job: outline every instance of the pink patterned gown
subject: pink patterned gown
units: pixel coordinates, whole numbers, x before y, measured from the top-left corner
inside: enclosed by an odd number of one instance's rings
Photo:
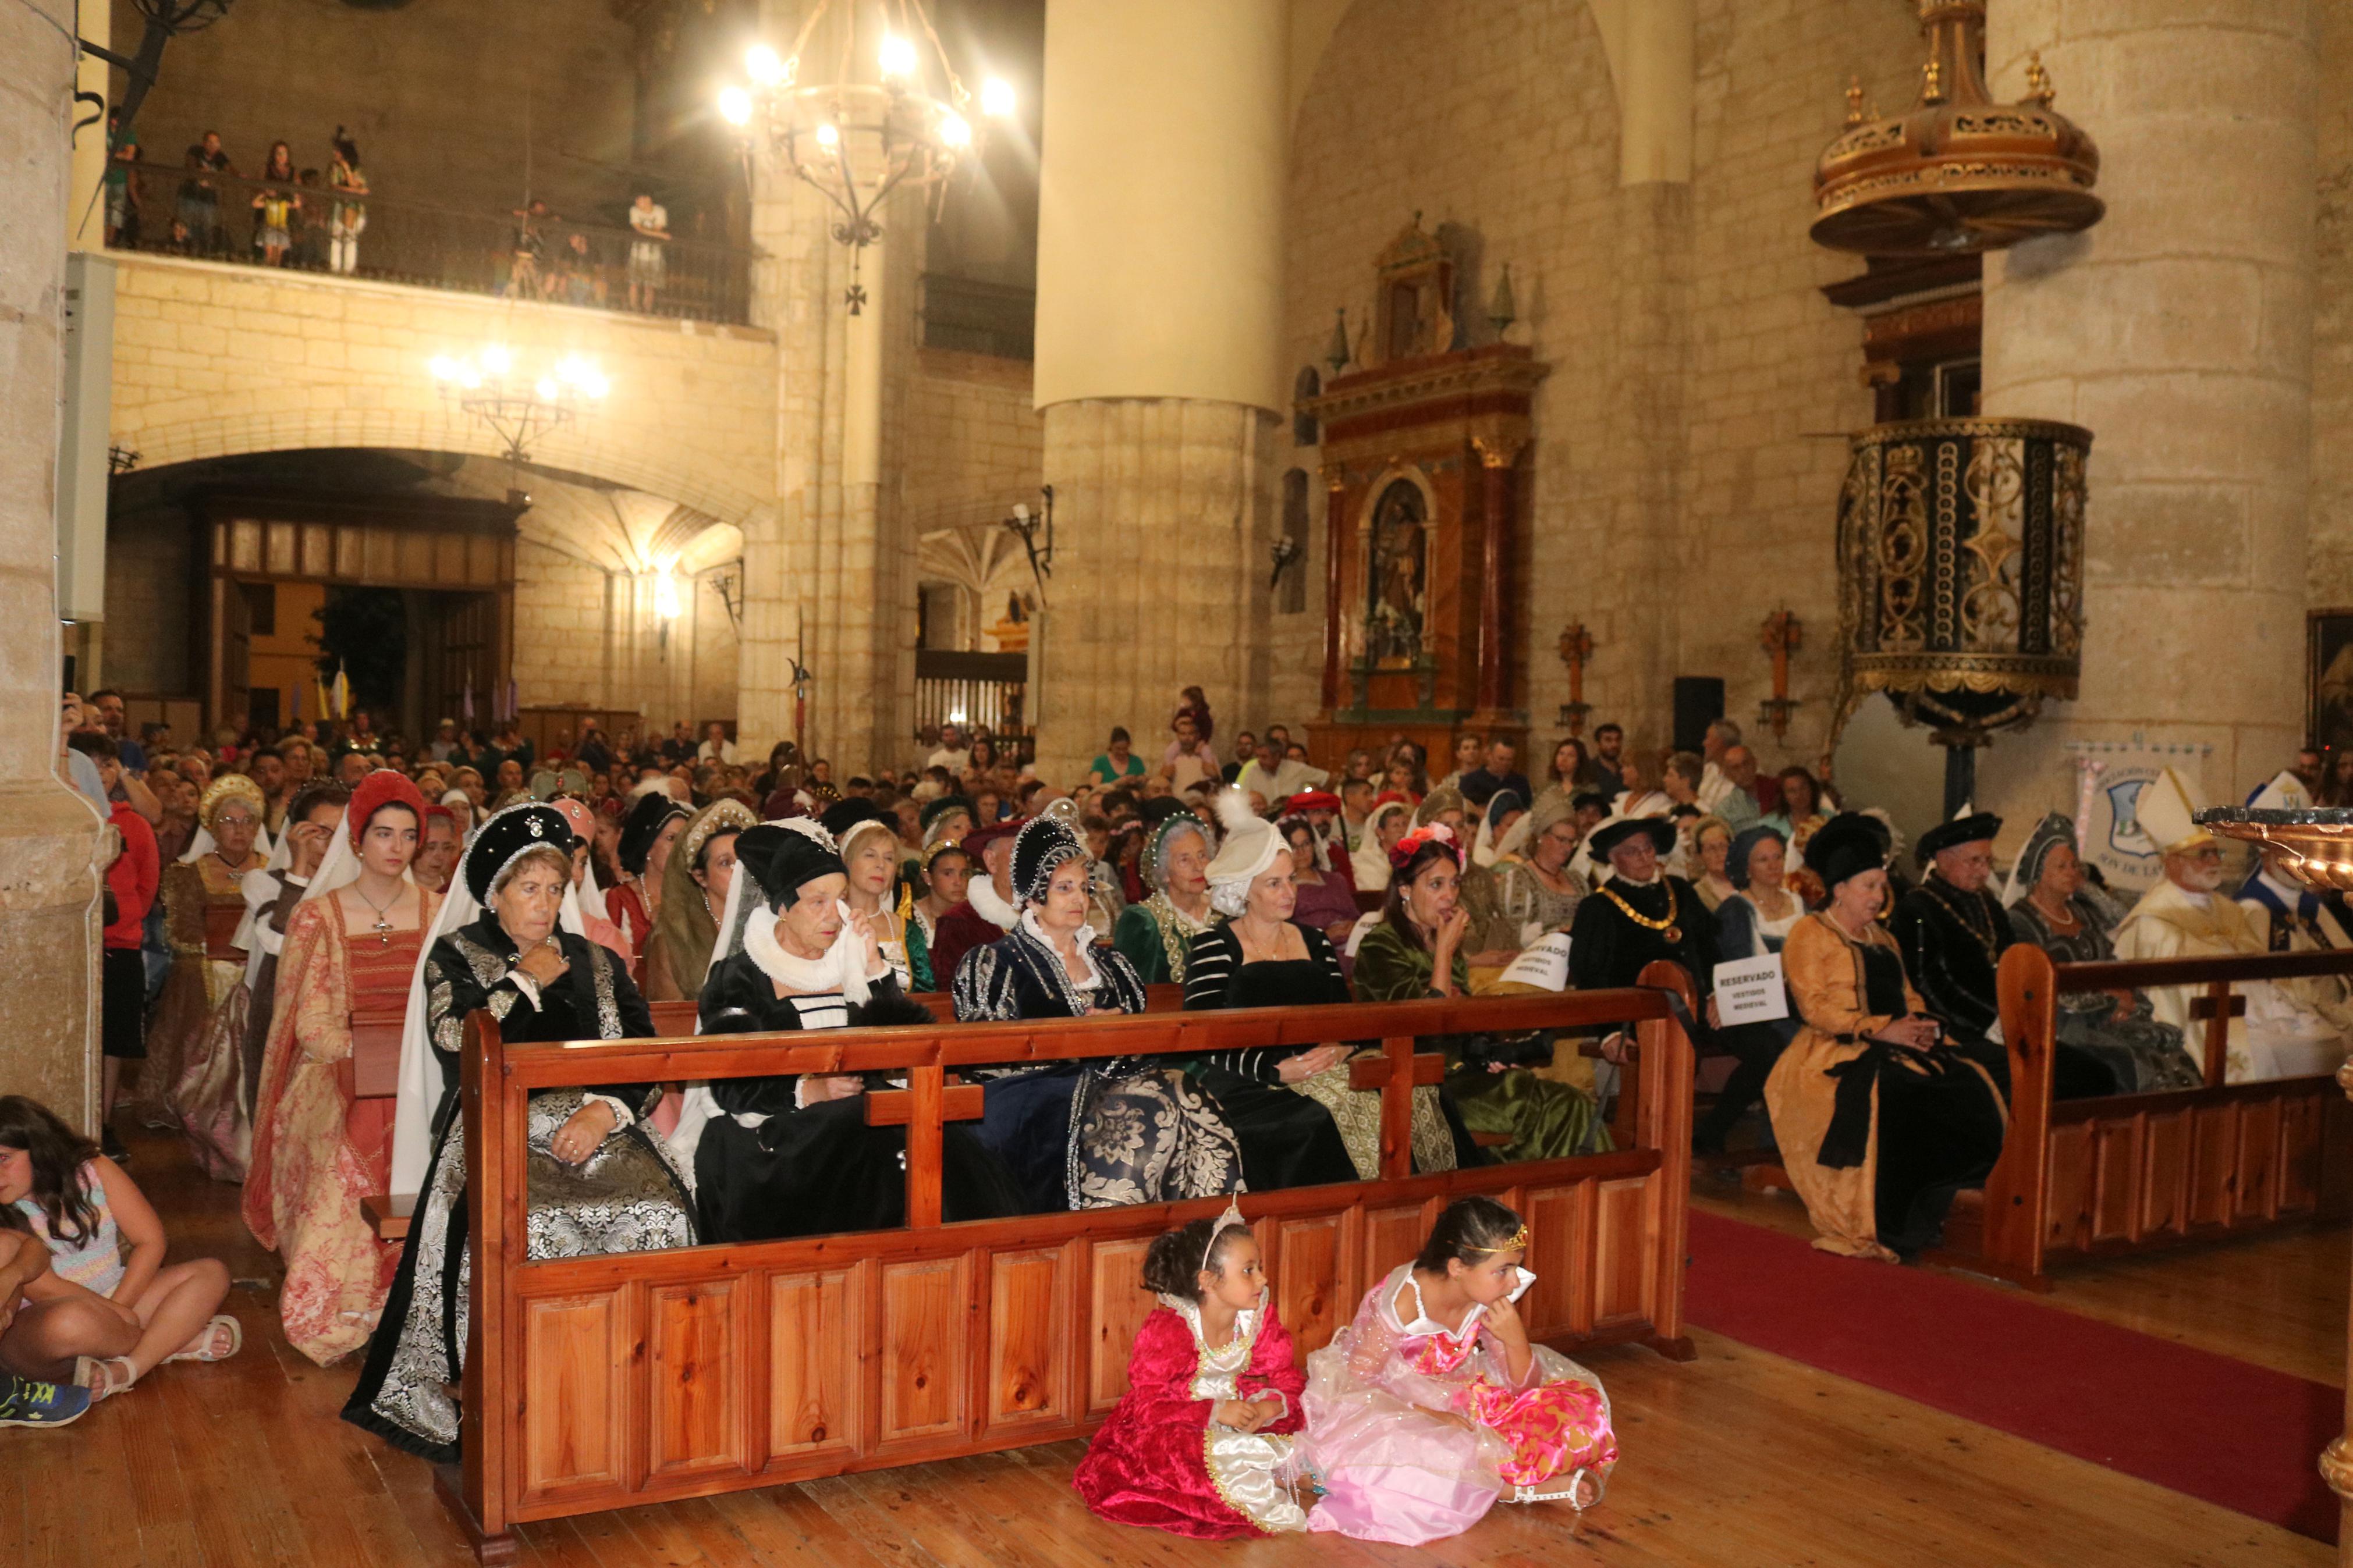
[[[1325,1479],[1327,1492],[1309,1515],[1309,1529],[1410,1546],[1451,1535],[1474,1525],[1497,1500],[1567,1500],[1579,1509],[1598,1501],[1618,1455],[1607,1396],[1590,1372],[1545,1345],[1534,1345],[1527,1376],[1515,1385],[1506,1375],[1504,1348],[1483,1326],[1484,1308],[1474,1306],[1459,1329],[1449,1332],[1421,1313],[1417,1290],[1404,1292],[1414,1321],[1401,1321],[1394,1302],[1412,1272],[1409,1264],[1395,1270],[1365,1298],[1352,1324],[1308,1358],[1306,1400],[1308,1455]],[[1467,1416],[1468,1426],[1443,1417]]]
[[[1073,1485],[1094,1512],[1119,1522],[1157,1528],[1196,1540],[1221,1539],[1303,1530],[1308,1520],[1289,1491],[1303,1380],[1293,1360],[1293,1342],[1263,1294],[1261,1308],[1240,1311],[1231,1342],[1213,1348],[1203,1337],[1198,1303],[1166,1295],[1140,1327],[1131,1353],[1129,1389],[1095,1436],[1073,1475]],[[1210,1419],[1216,1401],[1261,1399],[1270,1394],[1281,1400],[1282,1413],[1258,1432],[1240,1433]]]
[[[299,904],[290,921],[278,972],[277,999],[256,1102],[252,1157],[241,1206],[248,1228],[261,1244],[280,1253],[286,1271],[279,1305],[289,1343],[323,1366],[366,1345],[385,1297],[400,1247],[379,1241],[361,1208],[363,1197],[389,1191],[391,1099],[353,1100],[337,1068],[352,1056],[351,1014],[403,1010],[423,936],[419,930],[350,936],[334,898]],[[428,930],[440,899],[428,891],[421,894],[420,924]]]

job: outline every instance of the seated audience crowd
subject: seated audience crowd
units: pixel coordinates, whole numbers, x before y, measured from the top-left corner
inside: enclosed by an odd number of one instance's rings
[[[904,768],[844,776],[788,742],[741,757],[723,726],[525,734],[443,722],[418,740],[380,733],[370,717],[180,740],[158,723],[132,739],[119,694],[65,699],[60,769],[115,826],[101,991],[108,1121],[95,1146],[28,1101],[0,1115],[0,1269],[28,1302],[0,1339],[0,1405],[58,1421],[74,1384],[100,1397],[125,1390],[160,1361],[234,1353],[217,1265],[162,1262],[162,1229],[131,1184],[113,1110],[181,1134],[207,1174],[242,1183],[248,1226],[286,1261],[280,1309],[290,1344],[322,1363],[368,1352],[348,1416],[398,1445],[446,1460],[458,1440],[446,1317],[464,1271],[462,1118],[452,1114],[465,1016],[488,1007],[511,1039],[619,1038],[652,1032],[648,1001],[695,1000],[700,1033],[1142,1013],[1164,985],[1188,1009],[1308,1005],[1633,984],[1659,960],[1689,973],[1708,1107],[1694,1147],[1777,1150],[1829,1250],[1893,1260],[1934,1245],[1956,1191],[1982,1181],[2000,1151],[2010,1079],[1994,977],[2007,948],[2034,942],[2060,962],[2345,947],[2348,921],[2266,863],[2226,895],[2221,854],[2175,773],[2150,785],[2138,814],[2164,875],[2137,900],[2110,891],[2055,814],[1997,868],[2000,818],[1966,811],[1905,848],[1883,812],[1847,810],[1826,776],[1761,770],[1732,723],[1711,725],[1699,751],[1639,752],[1617,723],[1553,745],[1532,780],[1510,736],[1461,735],[1439,777],[1414,740],[1317,758],[1282,724],[1225,742],[1201,690],[1187,689],[1148,746],[1118,728],[1080,779],[1040,777],[1026,739],[940,725]],[[977,1069],[983,1115],[945,1130],[949,1219],[1155,1202],[1373,1177],[1380,1156],[1379,1093],[1350,1087],[1348,1042]],[[531,1256],[555,1257],[902,1225],[905,1131],[865,1124],[866,1075],[839,1074],[539,1091],[532,1101]],[[1445,1038],[1446,1077],[1413,1090],[1411,1158],[1417,1172],[1606,1151],[1624,1045],[1542,1035]],[[2145,1092],[2206,1081],[2184,994],[2065,994],[2052,1071],[2060,1096]],[[2228,1080],[2327,1070],[2343,1054],[2353,1005],[2333,979],[2254,986],[2229,1039]],[[405,1017],[397,1100],[355,1100],[347,1072],[354,1014]],[[1719,962],[1782,963],[1788,1016],[1726,1023],[1712,992]],[[417,1194],[408,1246],[381,1242],[361,1206],[372,1193]],[[2307,783],[2288,771],[2255,804],[2308,805]]]

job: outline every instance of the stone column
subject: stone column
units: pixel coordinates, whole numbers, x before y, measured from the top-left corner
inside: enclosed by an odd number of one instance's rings
[[[738,747],[763,759],[776,740],[801,738],[811,754],[828,757],[837,780],[882,765],[902,766],[913,746],[905,722],[916,623],[913,537],[907,532],[894,477],[905,359],[911,357],[925,214],[922,194],[901,191],[881,215],[885,236],[858,260],[858,280],[867,294],[861,315],[849,316],[843,296],[852,280],[853,252],[832,238],[835,209],[763,150],[755,156],[754,242],[768,254],[757,292],[757,321],[777,332],[779,384],[776,504],[745,523],[744,619],[738,651]],[[768,0],[761,35],[783,52],[797,32],[802,6],[792,0]],[[883,17],[878,10],[860,18],[851,68],[871,79]],[[805,59],[822,71],[841,57],[836,11],[809,40]],[[796,658],[811,674],[806,732],[797,736]]]
[[[2157,8],[2131,0],[1993,0],[1986,60],[1998,100],[2024,95],[2029,51],[2038,51],[2058,90],[2057,106],[2098,142],[2106,217],[2084,235],[2041,239],[1988,258],[1985,280],[1983,413],[2068,420],[2092,429],[2085,565],[2086,640],[2079,701],[2057,704],[2030,731],[2000,738],[1979,761],[1979,802],[2020,819],[2073,806],[2064,741],[2131,737],[2211,745],[2201,784],[2210,803],[2234,799],[2288,763],[2302,736],[2316,205],[2316,20],[2302,0],[2182,0]]]
[[[1182,685],[1202,684],[1221,718],[1220,737],[1265,720],[1269,551],[1273,531],[1273,418],[1282,406],[1281,240],[1286,150],[1284,8],[1250,0],[1051,0],[1047,21],[1035,398],[1044,416],[1044,472],[1056,492],[1056,556],[1039,626],[1039,771],[1058,782],[1075,778],[1116,723],[1134,729],[1139,752],[1153,752]]]
[[[0,1086],[38,1099],[85,1131],[97,1122],[98,869],[101,838],[112,837],[87,803],[60,782],[56,771],[61,642],[55,599],[56,491],[70,103],[76,68],[72,0],[32,0],[0,11],[0,208],[16,216],[0,240],[0,362],[12,369],[0,382],[0,623],[9,626],[12,656],[0,668]]]

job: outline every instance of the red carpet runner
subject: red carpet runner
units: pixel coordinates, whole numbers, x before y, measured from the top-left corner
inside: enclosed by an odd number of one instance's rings
[[[2315,1468],[2317,1453],[2344,1427],[2343,1391],[2094,1320],[1928,1270],[1838,1258],[1780,1233],[1695,1211],[1690,1215],[1689,1321],[1735,1340],[2316,1538],[2334,1542],[2339,1510]]]

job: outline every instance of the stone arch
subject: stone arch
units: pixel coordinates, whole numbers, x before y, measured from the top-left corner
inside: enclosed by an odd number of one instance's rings
[[[437,451],[495,459],[504,457],[502,447],[485,428],[461,416],[406,410],[322,409],[291,415],[249,415],[201,418],[162,426],[117,425],[112,439],[138,454],[142,469],[226,457],[307,449],[355,447]],[[533,443],[532,461],[665,497],[722,522],[742,528],[764,506],[763,499],[727,483],[703,468],[691,467],[618,443],[583,434],[560,433]]]

